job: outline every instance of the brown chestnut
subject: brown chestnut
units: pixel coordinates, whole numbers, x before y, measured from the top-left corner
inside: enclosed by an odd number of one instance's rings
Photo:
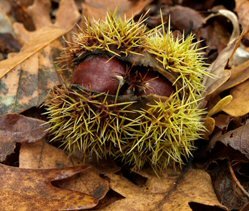
[[[170,96],[174,91],[174,89],[171,83],[167,79],[160,75],[153,72],[149,72],[145,73],[141,73],[143,85],[143,89],[145,94],[150,95],[148,94],[153,94],[161,96]]]
[[[115,58],[108,58],[103,56],[97,55],[92,55],[83,60],[80,64],[76,66],[72,77],[72,81],[74,84],[78,84],[92,91],[103,92],[107,92],[111,94],[115,95],[121,82],[120,81],[124,76],[126,72],[126,68],[124,64],[120,63],[122,62]]]

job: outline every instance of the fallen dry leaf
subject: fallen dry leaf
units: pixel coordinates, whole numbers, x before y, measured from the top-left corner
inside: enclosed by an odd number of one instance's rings
[[[17,142],[18,143],[29,142],[34,142],[39,140],[45,136],[47,132],[45,131],[47,127],[43,125],[45,122],[41,120],[31,118],[16,114],[7,114],[9,115],[0,116],[0,162],[2,162],[6,159],[7,155],[9,155],[14,152],[15,147]]]
[[[34,20],[34,24],[40,29],[34,32],[29,32],[19,23],[14,23],[14,29],[19,41],[24,45],[19,53],[10,57],[6,60],[0,62],[0,89],[0,102],[2,105],[0,109],[0,114],[3,114],[13,112],[21,112],[34,106],[39,106],[43,101],[49,90],[54,86],[59,84],[60,82],[54,63],[62,46],[58,39],[72,28],[79,18],[79,13],[73,0],[67,1],[64,0],[60,2],[60,6],[57,12],[57,21],[53,25],[50,16],[50,1],[42,0],[44,1],[36,1],[31,7],[29,11]]]
[[[122,211],[125,210],[167,210],[190,211],[192,210],[189,205],[190,202],[194,202],[206,205],[217,206],[226,210],[218,201],[212,187],[211,179],[205,171],[199,170],[190,169],[184,176],[184,174],[176,176],[169,176],[165,175],[160,178],[150,175],[149,177],[147,174],[147,181],[145,185],[141,187],[138,186],[119,175],[113,174],[105,174],[110,180],[111,188],[116,192],[120,194],[125,198],[114,202],[102,210],[109,210],[107,211],[118,210]]]
[[[0,202],[1,210],[5,211],[14,210],[70,210],[87,209],[96,206],[98,201],[94,198],[86,194],[68,190],[64,190],[56,187],[51,184],[51,181],[65,179],[83,171],[86,169],[86,166],[80,167],[61,169],[62,170],[54,169],[44,170],[24,169],[13,167],[8,166],[0,164],[0,188],[1,186],[0,195]]]
[[[248,96],[249,88],[249,80],[246,81],[240,84],[233,88],[232,89],[230,92],[233,97],[233,99],[227,106],[222,109],[223,111],[234,117],[237,117],[245,115],[248,113],[249,113],[249,94]]]
[[[63,151],[52,146],[48,144],[43,141],[38,142],[29,144],[22,144],[20,150],[19,159],[20,167],[23,168],[44,169],[57,168],[61,168],[70,167],[81,164],[83,163],[77,160],[73,160],[68,157]],[[109,183],[106,179],[102,178],[97,170],[92,167],[86,171],[85,171],[77,176],[57,183],[57,186],[63,188],[81,192],[88,194],[100,200],[105,197],[105,196],[109,190]]]
[[[141,12],[151,1],[152,0],[142,0],[136,1],[118,0],[115,1],[111,0],[101,0],[103,1],[95,0],[85,0],[82,4],[83,12],[84,16],[88,17],[91,19],[96,19],[94,20],[103,19],[106,17],[106,13],[108,12],[117,10],[119,15],[123,15],[125,14],[127,18],[129,18],[133,17]]]
[[[219,10],[217,14],[213,15],[210,16],[213,17],[217,15],[221,15],[226,17],[232,22],[233,26],[233,31],[228,44],[226,48],[222,50],[214,62],[209,66],[207,71],[213,74],[215,78],[216,79],[208,77],[207,77],[204,83],[206,90],[206,95],[209,95],[213,93],[223,84],[229,79],[231,75],[231,71],[226,69],[225,68],[228,62],[228,61],[234,52],[237,46],[238,38],[239,40],[240,30],[238,20],[235,14],[230,11],[226,10]]]
[[[249,124],[245,124],[247,125],[244,125],[228,132],[224,134],[213,138],[210,143],[210,148],[212,148],[217,144],[215,143],[220,142],[227,146],[229,146],[236,150],[240,151],[243,154],[248,158],[249,158]]]

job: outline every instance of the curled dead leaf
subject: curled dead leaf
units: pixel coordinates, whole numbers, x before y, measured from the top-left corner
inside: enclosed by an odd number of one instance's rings
[[[238,45],[238,41],[242,38],[238,35],[240,35],[240,31],[238,19],[234,13],[228,10],[219,10],[218,12],[208,17],[208,19],[212,18],[218,15],[221,15],[226,17],[232,22],[233,26],[233,31],[228,44],[226,48],[221,51],[219,55],[213,63],[209,66],[207,71],[214,75],[216,79],[208,77],[205,79],[204,84],[206,88],[206,95],[210,95],[213,93],[223,84],[229,79],[231,75],[231,71],[226,69],[225,68],[230,58],[233,54]]]

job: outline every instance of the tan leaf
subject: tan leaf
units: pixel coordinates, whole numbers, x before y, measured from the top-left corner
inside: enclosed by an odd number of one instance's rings
[[[109,210],[107,211],[118,210],[122,211],[125,210],[165,210],[190,211],[192,210],[189,205],[189,202],[194,202],[211,206],[217,206],[221,208],[224,208],[219,202],[212,187],[211,177],[205,172],[201,170],[190,169],[185,175],[171,176],[164,175],[163,177],[159,178],[155,176],[147,176],[147,181],[145,185],[141,187],[135,185],[124,178],[118,175],[112,174],[105,175],[110,178],[111,188],[116,192],[120,194],[125,198],[114,202],[104,209],[102,210]]]
[[[47,132],[45,131],[47,127],[41,125],[45,122],[40,120],[31,118],[16,114],[9,114],[4,116],[0,116],[0,162],[4,161],[7,155],[12,154],[15,148],[16,144],[16,143],[29,142],[34,142],[39,140],[45,136]]]
[[[133,17],[141,12],[151,1],[152,0],[142,0],[136,1],[118,0],[115,1],[111,0],[101,0],[103,1],[95,0],[85,0],[82,4],[83,12],[84,16],[88,17],[91,19],[96,19],[94,20],[103,19],[106,17],[106,13],[108,12],[117,10],[118,14],[122,15],[126,14],[126,17],[129,18]]]
[[[219,10],[217,14],[216,15],[212,15],[209,18],[219,15],[225,16],[227,18],[232,22],[233,26],[233,31],[228,44],[226,48],[222,50],[216,59],[209,67],[207,71],[211,73],[215,76],[215,80],[214,78],[207,77],[205,82],[204,82],[206,89],[206,95],[209,95],[213,93],[223,84],[230,78],[231,72],[230,70],[225,69],[226,66],[230,58],[234,52],[238,44],[237,45],[239,39],[240,31],[239,24],[236,15],[230,11],[226,10]]]
[[[249,90],[249,80],[246,81],[238,85],[231,90],[231,92],[230,92],[233,97],[233,100],[225,107],[222,110],[232,116],[237,117],[242,116],[248,113],[249,113],[249,94],[248,96]]]
[[[77,165],[82,164],[82,163],[74,159],[74,160],[70,159],[63,151],[56,148],[42,141],[34,143],[28,144],[22,144],[19,157],[19,166],[22,168],[39,168],[43,169],[56,168],[60,168],[69,167]],[[106,194],[109,190],[109,182],[101,177],[99,172],[95,168],[91,168],[84,172],[80,174],[76,177],[71,178],[57,184],[58,186],[63,188],[81,192],[86,193],[95,197],[95,198],[102,199]]]
[[[13,167],[7,166],[0,164],[0,184],[1,188],[0,201],[1,210],[5,211],[14,210],[59,210],[86,209],[94,207],[97,203],[96,199],[88,195],[74,191],[60,189],[52,185],[50,181],[65,179],[83,171],[87,168],[85,167],[79,167],[62,169],[60,170],[56,169],[44,170],[24,169]]]

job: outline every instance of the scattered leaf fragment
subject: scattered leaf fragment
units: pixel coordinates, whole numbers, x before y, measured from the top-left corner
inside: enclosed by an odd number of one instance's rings
[[[87,168],[86,166],[80,167],[61,169],[62,170],[55,169],[41,170],[27,169],[23,169],[15,167],[12,167],[0,164],[0,184],[1,188],[0,201],[1,210],[5,211],[10,210],[30,210],[32,207],[32,210],[65,210],[88,209],[96,206],[98,201],[94,198],[88,195],[74,191],[60,189],[52,185],[50,181],[65,179],[85,170]]]
[[[7,155],[11,154],[14,150],[16,145],[16,143],[29,142],[34,142],[39,140],[45,136],[47,132],[45,131],[48,127],[41,125],[46,122],[40,120],[31,118],[16,114],[7,114],[9,115],[0,116],[0,162],[4,161]]]

